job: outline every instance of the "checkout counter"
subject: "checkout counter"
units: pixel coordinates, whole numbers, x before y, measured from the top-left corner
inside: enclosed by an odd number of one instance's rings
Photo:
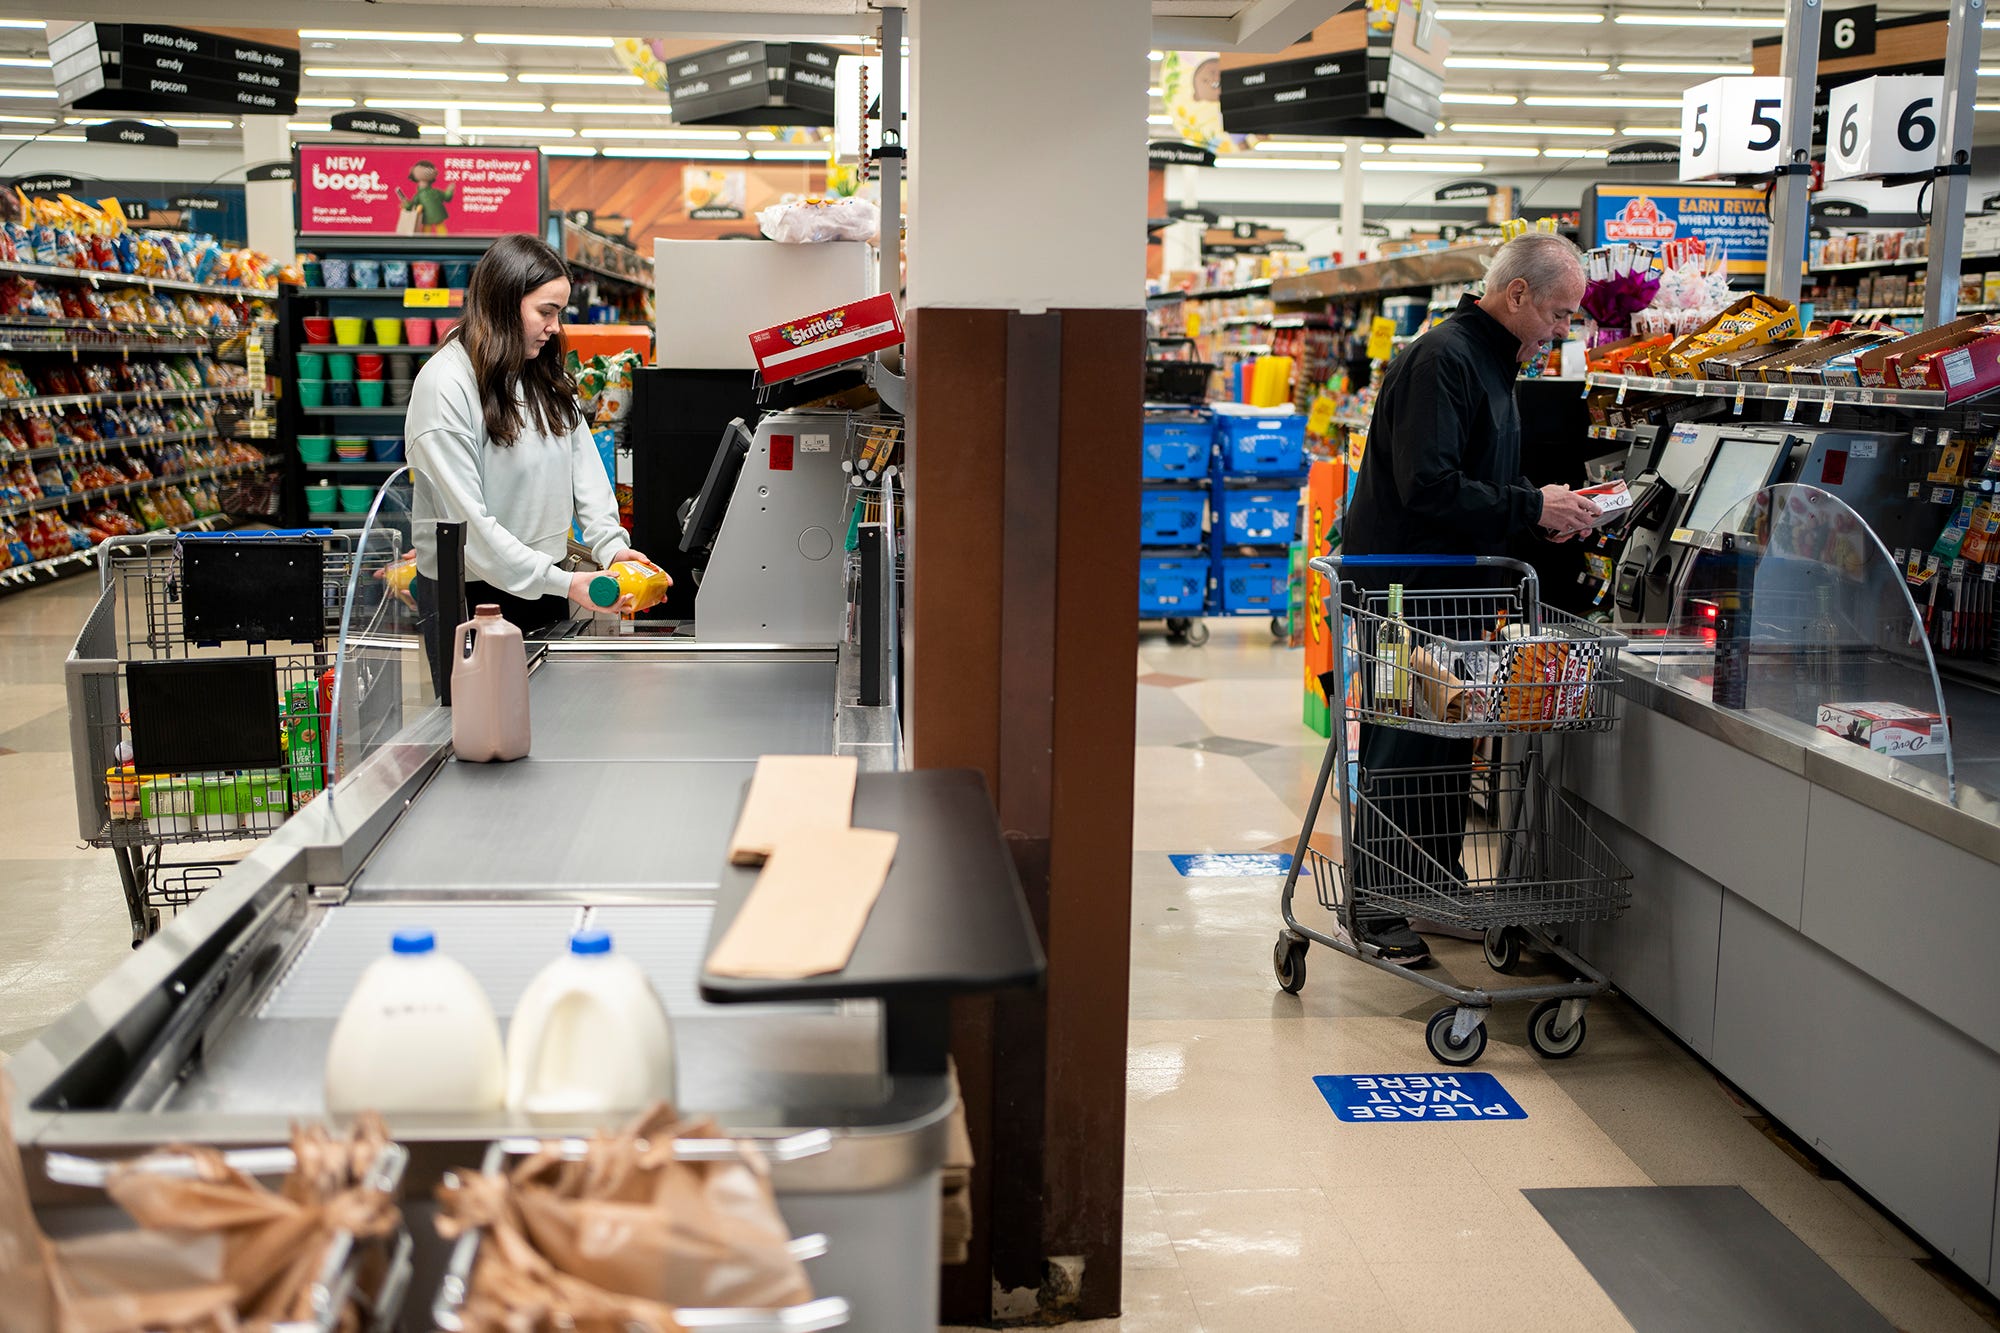
[[[952,994],[1037,984],[1045,963],[983,780],[973,771],[902,772],[895,707],[859,704],[863,655],[895,648],[843,633],[841,449],[847,414],[771,414],[742,439],[722,506],[710,496],[714,545],[693,635],[612,621],[530,646],[533,753],[511,764],[465,764],[450,757],[448,712],[411,697],[327,793],[309,803],[13,1061],[17,1132],[39,1190],[46,1153],[120,1156],[173,1140],[228,1145],[283,1143],[294,1120],[322,1118],[325,1047],[354,981],[401,927],[423,926],[480,978],[504,1023],[529,979],[583,923],[605,929],[647,972],[674,1020],[681,1111],[716,1116],[730,1135],[765,1141],[828,1130],[827,1150],[772,1167],[782,1209],[794,1234],[824,1233],[828,1251],[807,1266],[818,1295],[845,1298],[851,1328],[906,1333],[936,1328],[940,1170],[958,1090],[945,1060]],[[854,822],[899,832],[898,857],[845,971],[775,983],[709,976],[703,962],[746,896],[755,874],[727,865],[726,843],[759,755],[855,754],[861,767]],[[430,1224],[432,1190],[445,1171],[477,1169],[492,1142],[511,1136],[581,1136],[602,1127],[595,1118],[497,1114],[393,1118],[390,1133],[411,1152],[403,1203],[419,1247],[401,1328],[426,1328],[448,1255]],[[395,632],[393,600],[342,634],[343,677],[407,693],[427,682],[414,632]],[[362,670],[371,653],[405,660],[402,671]],[[82,643],[71,670],[88,675],[95,644]],[[716,589],[735,600],[710,617]]]
[[[1990,1292],[2000,1290],[2000,1018],[1993,961],[2000,942],[2000,694],[1933,659],[1890,542],[1919,538],[1879,533],[1855,511],[1904,488],[1883,471],[1900,453],[1869,432],[1680,426],[1658,471],[1676,490],[1697,475],[1714,484],[1730,441],[1739,441],[1727,497],[1704,507],[1700,485],[1676,500],[1652,562],[1671,561],[1675,598],[1656,616],[1667,632],[1637,630],[1623,660],[1625,719],[1618,729],[1568,744],[1561,779],[1635,878],[1631,909],[1619,920],[1580,926],[1573,946],[1680,1039]],[[1915,751],[1891,755],[1825,729],[1821,705],[1882,701],[1950,720]]]

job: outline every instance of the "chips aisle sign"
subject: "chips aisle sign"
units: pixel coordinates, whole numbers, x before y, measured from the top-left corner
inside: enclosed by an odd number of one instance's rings
[[[335,145],[301,145],[297,150],[298,233],[304,235],[494,237],[518,232],[539,234],[546,207],[546,188],[540,150],[532,148],[405,146],[348,143]]]
[[[1766,197],[1763,189],[1732,186],[1600,184],[1586,189],[1582,208],[1586,247],[1631,241],[1654,246],[1667,241],[1700,239],[1711,255],[1726,249],[1730,274],[1763,274],[1771,232]]]

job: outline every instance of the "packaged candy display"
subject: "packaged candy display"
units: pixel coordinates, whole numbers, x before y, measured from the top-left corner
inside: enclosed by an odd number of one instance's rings
[[[628,350],[609,355],[599,355],[584,361],[573,352],[569,354],[569,370],[577,385],[578,395],[589,423],[600,425],[623,421],[631,410],[635,372],[644,364],[638,352]]]

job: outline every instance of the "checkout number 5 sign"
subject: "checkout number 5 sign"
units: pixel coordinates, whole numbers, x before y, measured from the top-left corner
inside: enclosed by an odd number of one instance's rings
[[[1778,77],[1727,77],[1697,85],[1683,93],[1680,180],[1693,181],[1772,172],[1781,160],[1785,79]]]
[[[1941,76],[1877,76],[1832,89],[1829,100],[1826,180],[1923,173],[1937,162],[1943,83]]]

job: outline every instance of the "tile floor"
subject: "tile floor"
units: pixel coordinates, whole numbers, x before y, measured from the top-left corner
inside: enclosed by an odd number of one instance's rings
[[[1521,1023],[1502,1016],[1479,1068],[1500,1078],[1528,1119],[1444,1126],[1340,1124],[1310,1083],[1312,1075],[1431,1070],[1420,1027],[1436,1003],[1415,985],[1316,950],[1302,995],[1281,994],[1270,976],[1278,879],[1181,878],[1168,852],[1259,850],[1294,838],[1321,758],[1319,743],[1299,722],[1300,654],[1273,646],[1262,622],[1221,622],[1201,650],[1147,636],[1139,654],[1124,1317],[1078,1328],[1172,1333],[1284,1333],[1327,1330],[1615,1330],[1630,1327],[1520,1191],[1551,1186],[1737,1183],[1761,1201],[1900,1329],[1923,1333],[2000,1328],[1990,1305],[1970,1303],[1924,1267],[1925,1250],[1842,1182],[1820,1177],[1758,1129],[1757,1115],[1639,1012],[1614,999],[1592,1005],[1587,1050],[1574,1061],[1547,1063],[1527,1049]],[[13,1053],[128,953],[128,923],[109,853],[83,847],[76,833],[61,666],[95,591],[88,577],[0,599],[0,1053]],[[1464,978],[1486,974],[1476,945],[1443,943],[1442,966]]]

